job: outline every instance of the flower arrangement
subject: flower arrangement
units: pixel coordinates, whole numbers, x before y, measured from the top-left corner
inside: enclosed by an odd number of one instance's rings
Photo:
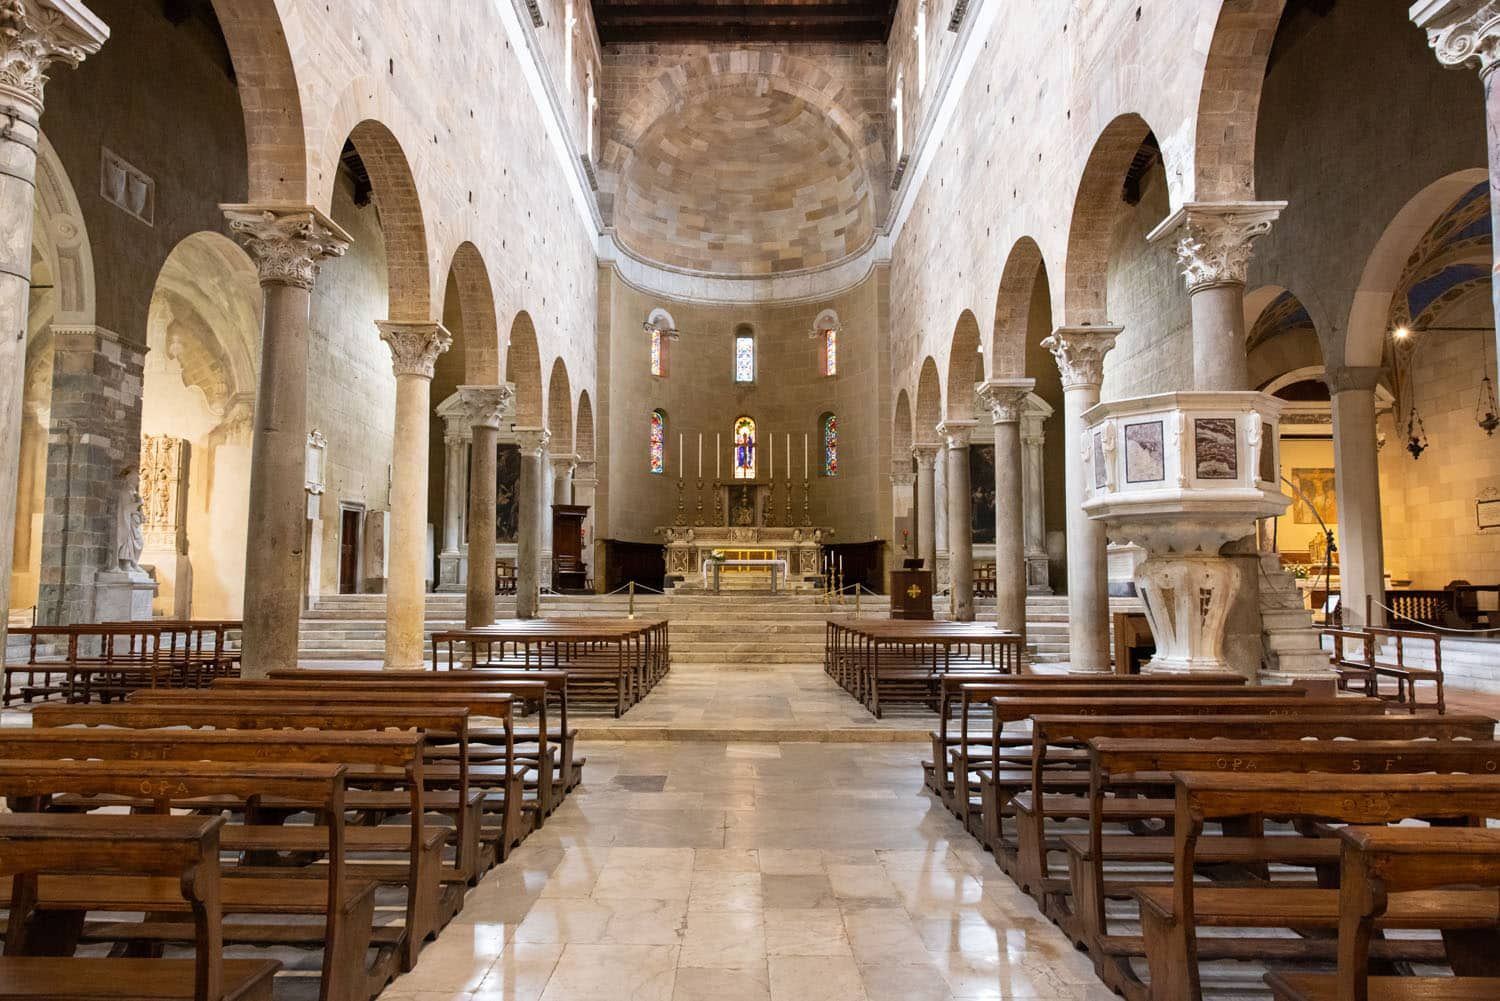
[[[712,562],[722,564],[726,558],[725,553],[719,549],[713,549],[707,558]]]
[[[1288,564],[1285,569],[1294,579],[1301,580],[1307,580],[1310,576],[1310,571],[1307,565],[1301,564]]]

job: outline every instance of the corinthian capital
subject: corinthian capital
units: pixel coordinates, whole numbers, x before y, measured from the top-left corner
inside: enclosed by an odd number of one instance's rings
[[[352,241],[350,236],[327,216],[312,206],[289,204],[221,204],[230,228],[258,266],[260,284],[293,286],[310,291],[315,283],[322,259],[344,255]]]
[[[39,116],[43,107],[43,91],[48,78],[47,72],[54,62],[75,68],[83,59],[99,50],[109,33],[107,26],[78,0],[0,0],[0,97],[30,108]]]
[[[1080,326],[1076,327],[1060,327],[1040,344],[1052,353],[1058,366],[1064,389],[1086,386],[1099,386],[1102,382],[1104,356],[1114,347],[1116,339],[1124,328],[1117,326]]]
[[[537,457],[545,450],[550,441],[551,433],[547,429],[539,427],[518,427],[513,429],[516,441],[522,453]]]
[[[1246,283],[1253,240],[1268,232],[1287,202],[1258,202],[1188,203],[1157,227],[1147,238],[1151,243],[1173,237],[1175,250],[1190,292],[1217,286]]]
[[[977,424],[976,420],[948,420],[937,425],[937,431],[944,439],[947,448],[951,450],[959,450],[967,448]]]
[[[980,391],[981,400],[990,410],[993,422],[997,424],[1019,422],[1024,411],[1026,398],[1035,386],[1035,380],[1024,378],[993,380],[982,385]]]
[[[412,375],[428,379],[433,377],[436,358],[451,346],[452,336],[441,324],[433,322],[376,321],[381,340],[386,343],[391,351],[395,376]]]
[[[1484,77],[1495,67],[1500,56],[1500,3],[1495,0],[1420,0],[1409,8],[1409,17],[1419,27],[1426,31],[1429,43],[1441,64],[1451,68],[1470,66],[1477,67]]]
[[[924,466],[930,469],[935,462],[940,446],[933,443],[920,443],[912,446],[912,454],[919,466]]]
[[[457,390],[466,423],[472,428],[498,429],[502,419],[509,410],[514,394],[513,388],[509,385],[460,385]]]

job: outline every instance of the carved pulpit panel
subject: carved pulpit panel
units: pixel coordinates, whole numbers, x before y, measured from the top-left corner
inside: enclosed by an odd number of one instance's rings
[[[186,552],[185,510],[189,446],[186,440],[168,435],[148,435],[142,437],[140,481],[146,545],[148,549]]]

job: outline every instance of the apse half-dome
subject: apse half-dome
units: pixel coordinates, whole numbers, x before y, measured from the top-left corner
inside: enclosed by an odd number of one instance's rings
[[[874,204],[867,174],[848,137],[824,112],[798,96],[776,91],[731,90],[704,94],[662,115],[643,134],[623,168],[615,209],[616,239],[630,254],[649,261],[692,272],[743,277],[775,275],[832,265],[863,250],[875,238]]]

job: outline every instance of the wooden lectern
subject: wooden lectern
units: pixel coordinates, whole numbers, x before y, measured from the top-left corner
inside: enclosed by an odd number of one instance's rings
[[[934,573],[929,570],[903,570],[890,571],[891,618],[896,619],[923,620],[933,620],[932,594]]]

